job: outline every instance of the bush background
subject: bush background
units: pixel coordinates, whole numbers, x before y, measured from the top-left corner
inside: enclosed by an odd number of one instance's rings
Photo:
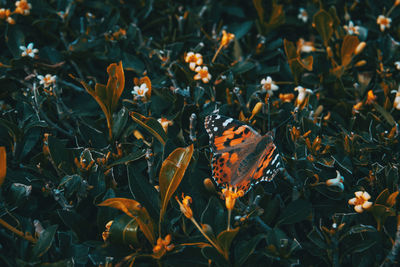
[[[399,112],[395,100],[400,73],[394,62],[399,60],[399,8],[393,1],[125,1],[28,1],[33,6],[28,15],[12,14],[15,24],[0,18],[0,87],[1,110],[0,127],[1,163],[6,175],[0,189],[0,266],[97,266],[107,264],[149,266],[155,265],[236,266],[258,264],[284,266],[295,264],[307,266],[340,265],[371,266],[396,264],[397,250],[399,160],[398,129]],[[227,228],[227,209],[218,192],[204,186],[204,180],[211,177],[211,155],[203,119],[217,108],[221,114],[244,121],[264,135],[271,127],[275,132],[275,141],[285,166],[271,183],[261,183],[237,201],[232,217],[232,226],[236,231],[225,236],[225,257],[218,253],[190,221],[183,216],[174,197],[170,199],[163,221],[158,227],[161,197],[156,188],[161,182],[161,165],[175,149],[193,144],[193,155],[187,168],[180,168],[185,174],[174,195],[186,194],[192,197],[192,208],[195,220],[212,228],[215,238]],[[99,206],[101,202],[115,197],[135,200],[145,208],[154,224],[154,237],[170,235],[175,249],[159,254],[154,253],[155,242],[151,243],[132,218],[115,209]],[[123,65],[125,85],[107,117],[114,122],[109,135],[105,113],[80,82],[84,81],[92,89],[96,83],[107,84],[107,66],[119,62]],[[212,78],[209,83],[193,80],[195,74],[183,60],[188,51],[200,52]],[[348,202],[356,191],[368,191],[374,206],[358,214]],[[151,80],[151,92],[146,99],[133,99],[134,79],[146,76]],[[270,75],[280,88],[267,102],[260,81]],[[235,34],[235,39],[212,60],[220,45],[223,30]],[[302,105],[296,103],[296,85],[313,90]],[[22,57],[20,47],[32,42],[39,51],[35,57]],[[38,75],[57,75],[51,91],[39,83]],[[378,15],[389,14],[392,26],[381,31],[377,22]],[[304,54],[297,43],[300,38],[313,42],[314,52]],[[359,35],[349,35],[344,27],[350,20],[360,27]],[[336,177],[337,170],[343,178],[343,185],[327,186],[326,181]],[[105,226],[110,220],[115,220],[106,243],[102,238]],[[173,122],[166,134],[157,120],[162,117]],[[308,14],[307,23],[298,18],[299,8],[305,8]],[[15,10],[15,2],[3,0],[0,7]],[[294,100],[285,103],[278,95],[294,93]],[[250,119],[256,103],[262,103],[262,109]],[[367,46],[359,53],[354,50],[361,41]],[[198,117],[190,130],[190,118],[193,113]],[[149,148],[153,156],[146,157]]]

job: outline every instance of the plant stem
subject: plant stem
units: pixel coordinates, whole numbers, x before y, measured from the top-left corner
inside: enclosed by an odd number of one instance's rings
[[[226,256],[222,249],[215,243],[211,240],[211,239],[203,230],[193,217],[192,216],[191,220],[193,223],[203,235],[211,244],[219,253],[225,257],[226,260]]]
[[[228,232],[231,228],[230,226],[231,224],[231,216],[232,210],[230,209],[228,209],[228,217],[227,228]]]
[[[211,62],[214,63],[215,60],[221,50],[223,46],[221,45],[220,45],[213,58]]]
[[[0,225],[1,225],[7,229],[11,231],[17,235],[33,243],[36,243],[37,241],[36,239],[29,234],[26,234],[12,226],[6,222],[2,219],[0,219]]]

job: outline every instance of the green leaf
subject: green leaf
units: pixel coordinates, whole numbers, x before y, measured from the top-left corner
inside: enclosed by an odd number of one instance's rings
[[[241,61],[232,67],[231,70],[234,74],[242,74],[247,72],[253,69],[256,65],[253,63],[249,61]]]
[[[164,161],[161,168],[159,178],[159,184],[160,188],[161,200],[160,221],[162,221],[165,212],[170,199],[178,187],[183,177],[192,157],[194,148],[193,144],[185,148],[178,148],[173,151]]]
[[[302,199],[298,199],[290,203],[289,204],[284,210],[278,219],[277,225],[286,224],[292,224],[307,219],[307,217],[311,214],[311,210],[312,204],[307,201]]]
[[[153,244],[155,243],[155,239],[154,224],[145,207],[143,207],[140,203],[136,201],[131,199],[121,198],[112,198],[108,199],[97,205],[99,206],[111,207],[122,211],[129,216],[136,219],[138,223],[140,228],[150,243]]]
[[[90,228],[90,222],[77,213],[73,211],[62,210],[58,210],[57,212],[59,216],[66,226],[68,226],[71,230],[75,232],[80,241],[86,241],[88,238],[91,231]]]
[[[20,158],[24,158],[28,153],[32,151],[32,150],[39,140],[41,136],[40,137],[41,132],[40,129],[36,128],[28,132],[24,137],[22,143],[23,141],[23,147],[19,156]]]
[[[217,244],[220,246],[224,253],[224,256],[227,260],[229,257],[229,252],[233,239],[235,238],[239,231],[240,227],[237,227],[237,228],[229,230],[222,231],[222,232],[218,234],[217,239]]]
[[[360,241],[356,244],[352,246],[343,252],[344,253],[346,253],[343,255],[349,255],[355,253],[360,253],[370,248],[377,243],[377,241],[373,239],[365,239],[367,240]]]
[[[126,125],[128,120],[128,112],[126,108],[124,107],[120,109],[120,110],[116,115],[115,113],[114,119],[113,117],[114,122],[112,130],[114,138],[117,139],[121,134],[125,128]]]
[[[218,233],[226,229],[227,218],[227,214],[226,209],[216,197],[213,196],[209,198],[207,205],[204,209],[203,213],[201,215],[201,223],[211,225],[214,231]]]
[[[140,200],[141,203],[145,206],[151,217],[155,220],[159,219],[160,202],[158,193],[154,187],[154,186],[150,184],[148,179],[140,173],[143,170],[138,170],[137,166],[131,165],[127,165],[127,170],[129,186],[130,191],[135,198]]]
[[[137,57],[131,54],[125,52],[123,55],[123,59],[124,67],[126,70],[133,71],[139,74],[143,73],[145,67],[142,61]]]
[[[244,36],[249,32],[253,25],[253,21],[248,21],[238,24],[234,24],[229,27],[231,33],[235,34],[235,40],[238,40]]]
[[[14,58],[18,58],[21,57],[22,50],[20,50],[19,46],[27,46],[28,44],[29,43],[25,43],[25,37],[23,33],[24,32],[19,29],[19,27],[14,26],[10,26],[8,32],[6,37],[5,35],[5,40],[8,47]]]
[[[224,259],[223,255],[220,254],[215,248],[211,247],[203,247],[201,251],[204,257],[210,260],[218,266],[222,267],[229,266],[228,262]]]
[[[33,248],[32,253],[32,259],[36,259],[44,255],[51,246],[53,242],[56,231],[58,227],[58,225],[52,225],[45,229],[43,233],[39,237],[38,241]]]
[[[314,227],[307,235],[308,238],[317,246],[322,249],[326,249],[327,247],[327,245],[322,234]]]
[[[124,214],[114,219],[112,224],[109,230],[109,237],[112,243],[123,244],[131,246],[135,248],[139,248],[144,245],[140,243],[138,235],[139,231],[139,226],[137,220],[127,215]]]
[[[376,110],[383,116],[388,124],[392,127],[396,125],[396,122],[392,115],[388,112],[381,106],[378,104],[374,102],[373,105]]]
[[[254,253],[256,248],[260,241],[261,241],[266,238],[266,235],[260,234],[256,236],[255,236],[251,239],[249,241],[245,241],[240,243],[236,246],[235,247],[235,256],[236,260],[235,262],[235,266],[244,266],[245,263],[250,256]],[[242,245],[242,246],[239,245],[243,244]]]
[[[321,9],[314,15],[313,20],[314,25],[317,30],[323,41],[325,46],[329,46],[328,45],[329,40],[333,33],[333,20],[330,14],[324,10]]]
[[[159,140],[162,145],[165,145],[165,143],[168,137],[161,125],[156,119],[149,117],[149,118],[135,112],[130,112],[130,114],[131,118],[145,129],[151,134],[158,140]]]
[[[146,152],[144,149],[142,150],[137,150],[131,153],[126,156],[115,161],[108,165],[107,164],[107,168],[110,168],[117,165],[122,164],[127,164],[133,161],[135,161],[145,156]]]
[[[56,167],[62,170],[67,173],[71,173],[71,165],[73,161],[72,156],[68,150],[65,147],[64,143],[52,136],[50,134],[48,137],[48,145],[50,153],[50,156],[54,163],[55,163]]]

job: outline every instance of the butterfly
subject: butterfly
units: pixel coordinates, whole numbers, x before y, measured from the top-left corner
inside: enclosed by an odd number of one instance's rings
[[[224,116],[216,114],[212,114],[205,118],[205,128],[209,136],[211,149],[213,153],[212,162],[212,171],[213,177],[218,185],[230,185],[235,186],[247,193],[252,186],[263,181],[271,181],[278,172],[281,165],[280,155],[274,143],[272,134],[268,133],[263,136],[249,126],[237,120]]]

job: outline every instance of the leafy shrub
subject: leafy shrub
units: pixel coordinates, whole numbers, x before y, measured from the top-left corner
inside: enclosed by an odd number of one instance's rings
[[[369,266],[397,264],[400,236],[397,198],[399,178],[399,128],[400,92],[399,29],[400,1],[221,1],[46,1],[1,1],[0,12],[0,30],[2,37],[0,60],[1,109],[0,134],[0,266],[133,266],[181,266],[185,264],[200,266],[304,265],[309,266]],[[205,118],[217,110],[221,114],[240,120],[264,135],[271,129],[284,166],[270,183],[257,183],[248,193],[229,186],[219,186],[211,180],[211,151],[204,125]]]

